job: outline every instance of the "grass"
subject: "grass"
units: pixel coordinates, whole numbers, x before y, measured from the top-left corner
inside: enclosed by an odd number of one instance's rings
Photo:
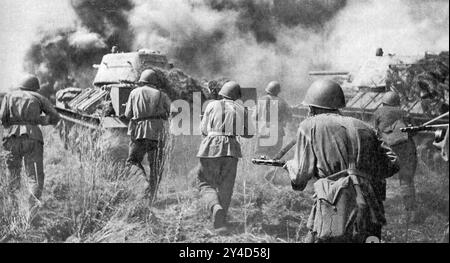
[[[73,142],[86,146],[79,152],[76,143],[65,148],[54,128],[45,128],[45,167],[46,179],[42,207],[36,217],[29,219],[23,210],[14,208],[5,188],[6,171],[4,161],[0,159],[0,214],[0,242],[187,242],[302,242],[307,231],[306,222],[313,202],[311,185],[303,192],[293,192],[283,170],[278,170],[271,183],[263,176],[268,168],[252,166],[248,158],[241,159],[238,168],[238,175],[229,214],[231,233],[226,236],[217,236],[211,231],[208,213],[200,202],[196,184],[195,168],[198,161],[195,157],[201,138],[186,136],[171,138],[157,198],[150,209],[139,197],[143,178],[129,178],[123,174],[123,162],[117,162],[116,158],[104,158],[104,153],[92,133],[77,129]],[[421,165],[416,177],[418,193],[419,212],[423,222],[411,224],[408,234],[408,242],[437,242],[441,239],[444,228],[448,220],[448,176],[435,174]],[[391,178],[388,189],[389,198],[385,204],[388,223],[383,232],[385,242],[405,242],[405,232],[401,199],[398,195],[398,182]],[[252,156],[253,140],[242,140],[244,156]],[[122,144],[127,142],[127,137],[117,140]],[[20,195],[26,195],[24,190]]]

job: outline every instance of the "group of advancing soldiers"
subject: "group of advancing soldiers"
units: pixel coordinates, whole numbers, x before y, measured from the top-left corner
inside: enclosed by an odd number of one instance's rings
[[[401,184],[405,186],[405,200],[408,211],[414,208],[414,172],[416,164],[415,145],[411,139],[402,137],[395,130],[405,122],[405,113],[398,109],[399,99],[395,93],[386,93],[384,107],[375,113],[373,126],[354,118],[344,116],[339,112],[346,104],[343,91],[339,84],[328,80],[320,80],[313,83],[306,94],[303,104],[309,108],[309,116],[299,124],[296,140],[295,156],[283,166],[289,175],[294,190],[303,191],[310,180],[314,178],[315,202],[308,221],[309,232],[306,242],[365,242],[368,238],[381,240],[381,229],[386,223],[383,203],[386,197],[386,179],[399,172]],[[250,125],[247,108],[235,101],[241,98],[241,86],[233,81],[229,81],[220,89],[221,98],[207,104],[201,123],[201,131],[204,136],[197,155],[199,159],[198,174],[200,192],[210,213],[214,229],[219,233],[227,232],[226,216],[232,196],[237,172],[238,161],[242,156],[239,137],[252,138],[254,129],[258,129],[258,139],[270,137],[266,124],[274,121],[269,118],[270,107],[278,107],[276,142],[268,146],[257,144],[257,152],[273,155],[282,148],[285,125],[292,120],[292,113],[288,104],[278,96],[281,90],[279,82],[272,82],[267,86],[266,95],[261,98],[255,111],[258,121],[258,128]],[[47,99],[37,93],[39,82],[35,76],[29,76],[19,85],[20,89],[7,94],[3,101],[0,112],[1,123],[5,126],[3,141],[10,178],[10,191],[17,191],[20,180],[20,171],[23,159],[27,173],[34,185],[32,193],[33,203],[38,207],[44,183],[43,162],[43,139],[38,125],[55,125],[59,120],[59,116]],[[158,178],[156,169],[159,153],[164,147],[163,133],[171,113],[169,96],[159,89],[156,72],[152,70],[145,70],[141,75],[139,86],[131,92],[123,119],[129,119],[130,148],[127,161],[129,174],[136,173],[148,179],[144,198],[154,198],[157,190]],[[141,163],[147,153],[151,171],[148,177]]]

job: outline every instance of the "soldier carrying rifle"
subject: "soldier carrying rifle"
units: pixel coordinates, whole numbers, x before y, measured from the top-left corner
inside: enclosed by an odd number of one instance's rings
[[[414,178],[418,160],[417,157],[416,145],[413,138],[402,132],[400,130],[408,125],[407,112],[400,108],[400,97],[396,92],[390,91],[385,94],[382,100],[383,106],[375,111],[373,117],[373,125],[385,143],[391,147],[398,157],[400,166],[400,171],[398,172],[398,176],[400,184],[400,192],[403,199],[404,207],[407,213],[407,221],[412,217],[414,221],[416,218],[415,214],[413,213],[416,207]]]
[[[399,171],[396,155],[376,136],[376,131],[365,123],[355,118],[342,116],[339,109],[345,107],[345,99],[342,89],[339,84],[328,80],[320,80],[313,83],[307,92],[305,99],[303,103],[309,107],[309,117],[301,123],[299,127],[294,159],[287,162],[285,168],[289,173],[294,190],[304,190],[308,182],[313,178],[318,180],[314,183],[315,197],[315,203],[308,221],[308,227],[310,231],[306,240],[308,242],[365,242],[368,238],[380,240],[382,226],[386,224],[383,202],[385,198],[386,184],[385,179]]]

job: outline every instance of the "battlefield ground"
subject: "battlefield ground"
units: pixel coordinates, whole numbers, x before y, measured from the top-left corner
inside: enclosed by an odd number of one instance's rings
[[[13,207],[5,189],[6,173],[4,155],[0,155],[0,242],[69,242],[74,243],[107,242],[149,242],[153,243],[172,242],[254,242],[301,243],[307,231],[306,224],[313,202],[311,185],[303,192],[294,192],[284,171],[278,169],[272,177],[264,176],[267,167],[255,167],[249,160],[252,156],[254,140],[242,140],[244,155],[248,157],[240,160],[234,194],[229,214],[230,230],[229,235],[219,236],[211,231],[208,214],[200,201],[196,185],[195,167],[198,161],[195,156],[201,138],[195,137],[174,137],[170,139],[165,167],[157,199],[151,208],[136,196],[142,185],[142,178],[126,178],[122,173],[122,163],[108,161],[92,147],[85,147],[81,150],[64,146],[55,127],[48,127],[44,129],[45,135],[45,151],[44,162],[46,177],[42,206],[36,215],[30,216],[25,198],[19,198],[19,207]],[[399,189],[398,179],[394,177],[388,180],[388,196],[385,205],[388,224],[383,231],[383,242],[389,243],[408,242],[440,242],[448,221],[449,205],[449,187],[448,166],[445,173],[439,174],[432,171],[421,161],[416,176],[417,200],[418,205],[416,219],[407,224]],[[76,138],[79,144],[95,145],[87,133]],[[21,195],[25,196],[27,182],[24,178]]]

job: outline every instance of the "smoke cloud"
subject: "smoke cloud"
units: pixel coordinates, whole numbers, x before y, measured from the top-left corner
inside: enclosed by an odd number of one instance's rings
[[[39,28],[58,28],[73,25],[75,17],[75,14],[67,1],[55,0],[35,1],[37,0],[2,0],[0,3],[0,81],[0,92],[8,89],[14,86],[20,78],[24,72],[23,63],[26,52],[30,45],[36,38],[36,33]]]
[[[95,71],[92,66],[100,61],[103,55],[108,52],[113,45],[117,45],[124,51],[128,51],[132,44],[133,34],[128,24],[127,11],[133,8],[133,4],[127,0],[114,1],[94,0],[71,0],[70,5],[76,15],[77,21],[74,25],[64,28],[55,28],[51,27],[40,31],[28,51],[25,58],[25,70],[37,74],[43,84],[42,93],[49,96],[57,90],[63,88],[76,85],[83,87],[91,86]]]
[[[413,0],[350,0],[346,1],[272,0],[257,1],[247,0],[216,0],[166,1],[158,0],[144,1],[135,0],[136,5],[130,16],[130,22],[136,33],[135,47],[147,47],[163,51],[176,60],[179,67],[199,76],[214,77],[224,76],[235,79],[245,86],[257,87],[261,90],[268,81],[276,79],[280,81],[284,87],[288,98],[300,98],[309,84],[308,71],[312,69],[319,70],[334,69],[354,71],[369,57],[374,55],[376,47],[383,47],[386,52],[407,55],[422,54],[426,51],[448,50],[448,26],[449,22],[448,1],[438,0],[423,1]],[[300,99],[290,99],[291,103],[298,103]]]
[[[50,23],[36,35],[30,33],[35,41],[22,37],[22,50],[33,41],[26,58],[26,69],[54,81],[65,78],[68,73],[80,80],[84,76],[87,86],[92,79],[91,64],[98,63],[102,55],[114,45],[118,45],[124,51],[148,48],[166,53],[179,69],[197,77],[209,79],[225,77],[236,80],[244,86],[256,87],[261,91],[270,80],[279,80],[284,88],[284,96],[293,104],[299,103],[305,88],[309,85],[308,70],[355,70],[369,57],[373,56],[376,48],[381,46],[388,54],[415,55],[430,51],[449,50],[449,3],[445,0],[227,0],[75,0],[69,1],[51,0],[60,4],[54,8],[46,7],[45,11],[57,9],[64,10],[71,9],[64,21],[71,17],[73,23]],[[24,25],[23,21],[14,22],[12,14],[7,22],[2,21],[3,36],[8,28],[7,24]],[[13,44],[9,53],[24,53],[24,51],[15,52]],[[11,12],[14,8],[7,6],[2,9]],[[36,32],[33,27],[27,28],[28,32]],[[1,62],[13,60],[11,56]]]

